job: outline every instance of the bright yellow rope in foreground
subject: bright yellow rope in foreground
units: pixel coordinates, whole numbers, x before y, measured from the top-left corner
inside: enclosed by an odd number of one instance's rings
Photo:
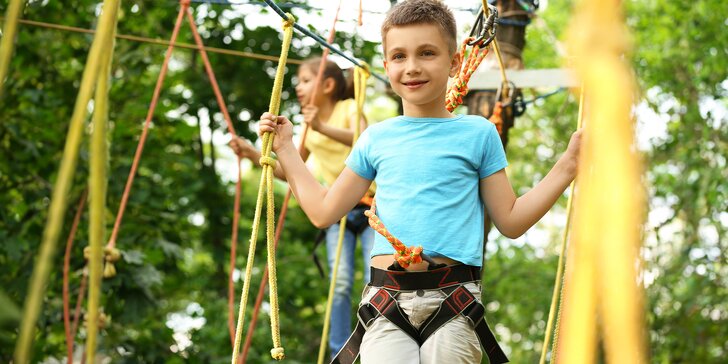
[[[262,155],[260,161],[262,168],[262,173],[256,205],[243,286],[240,303],[231,363],[237,364],[246,307],[253,267],[259,224],[261,216],[263,194],[267,193],[267,224],[266,231],[268,258],[271,317],[271,326],[273,346],[271,356],[277,360],[282,360],[285,356],[280,340],[277,288],[277,281],[275,257],[274,234],[275,227],[273,181],[273,170],[275,166],[275,160],[270,156],[275,135],[268,132],[263,135],[262,142]],[[283,22],[284,36],[269,106],[269,112],[274,115],[278,114],[280,106],[280,99],[287,58],[293,32],[294,18],[291,14],[287,14],[289,19]]]
[[[48,278],[51,268],[50,263],[55,255],[56,245],[61,229],[66,208],[66,201],[75,173],[79,150],[88,110],[87,106],[96,85],[101,65],[101,56],[107,46],[112,29],[116,27],[116,12],[111,9],[118,9],[119,0],[108,0],[104,2],[98,25],[98,30],[90,48],[67,134],[63,154],[56,181],[53,187],[46,225],[44,229],[42,241],[29,286],[29,292],[25,301],[22,321],[14,355],[16,364],[25,364],[30,362],[30,350],[34,339],[37,320],[41,308]]]
[[[572,207],[576,181],[572,181],[569,188],[569,193],[566,212],[567,218],[563,233],[563,237],[560,249],[557,272],[555,279],[554,288],[544,338],[539,364],[544,364],[548,350],[552,330],[554,330],[554,341],[552,359],[556,354],[560,318],[562,310],[561,309],[563,293],[563,273],[565,264],[564,260],[569,234],[573,212]],[[577,130],[583,126],[584,89],[580,89],[579,106],[577,122]],[[554,328],[554,318],[558,307],[558,315],[556,319],[556,327]]]
[[[579,213],[575,218],[569,251],[564,304],[564,314],[557,362],[564,364],[587,364],[597,362],[598,343],[603,343],[607,363],[647,363],[642,288],[638,285],[637,270],[639,263],[640,233],[644,215],[644,201],[640,161],[634,150],[634,127],[631,113],[634,100],[634,81],[627,62],[628,38],[622,17],[619,1],[583,0],[577,6],[577,11],[570,29],[569,37],[579,76],[589,93],[588,106],[585,116],[587,120],[581,152],[579,174],[579,192],[575,197],[575,206]]]
[[[337,279],[346,226],[347,218],[345,215],[340,221],[339,233],[337,246],[335,254],[335,259],[332,271],[325,314],[325,318],[317,362],[319,364],[323,364],[325,355],[325,350],[327,346],[334,292]],[[355,101],[357,108],[352,147],[360,135],[361,121],[363,118],[363,107],[366,95],[366,87],[367,81],[370,76],[369,68],[367,64],[362,61],[362,67],[355,67],[354,79]]]
[[[106,231],[105,226],[106,197],[107,189],[107,168],[108,150],[107,137],[109,80],[111,76],[111,66],[113,59],[115,26],[105,41],[105,48],[102,56],[94,99],[93,129],[90,150],[89,207],[89,238],[90,255],[88,264],[89,270],[87,313],[86,356],[86,363],[94,363],[98,339],[102,279],[103,279],[104,244]]]

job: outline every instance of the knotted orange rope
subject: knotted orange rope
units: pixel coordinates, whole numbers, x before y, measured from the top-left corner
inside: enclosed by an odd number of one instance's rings
[[[488,53],[488,48],[481,48],[480,44],[473,45],[473,47],[464,62],[462,62],[461,67],[454,79],[450,89],[448,91],[446,99],[446,107],[448,111],[452,112],[455,108],[463,103],[463,97],[467,95],[468,91],[468,82],[474,72]],[[460,53],[464,57],[468,43],[474,41],[475,37],[469,37],[462,42]]]
[[[502,133],[503,123],[502,112],[503,106],[501,101],[496,101],[492,114],[489,118],[489,122],[490,120],[496,127],[499,135],[503,134]]]
[[[402,268],[406,268],[411,264],[416,264],[422,262],[422,246],[416,246],[407,247],[397,238],[390,233],[384,224],[376,214],[376,210],[375,203],[372,203],[371,209],[364,212],[364,213],[368,218],[369,225],[376,231],[388,240],[395,250],[393,256],[395,260]]]

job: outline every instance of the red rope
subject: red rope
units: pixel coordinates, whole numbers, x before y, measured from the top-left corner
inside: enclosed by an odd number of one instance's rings
[[[157,80],[148,112],[145,121],[142,133],[138,143],[130,172],[128,176],[110,239],[106,246],[109,248],[114,248],[122,219],[136,173],[151,122],[168,68],[168,66],[180,28],[183,17],[190,3],[183,1],[177,17],[174,29],[170,40],[170,44],[166,52],[164,61]]]
[[[62,291],[63,301],[63,316],[67,350],[68,364],[73,364],[73,351],[75,332],[76,331],[71,329],[70,314],[69,281],[70,261],[71,251],[77,230],[83,211],[87,195],[87,191],[84,191],[80,197],[76,212],[67,241],[64,258],[63,275],[63,287]]]
[[[266,264],[259,288],[248,329],[240,358],[241,362],[245,364],[252,340],[253,334],[267,284],[268,272],[268,266]],[[308,101],[309,104],[313,104],[319,91],[319,87],[322,82],[327,58],[330,52],[329,48],[324,48],[319,65],[317,76],[315,82],[313,91]],[[291,195],[291,190],[289,188],[283,202],[279,216],[275,236],[274,247],[277,248],[287,212],[289,202]],[[335,15],[327,40],[328,43],[333,43],[340,10],[342,1],[340,0]],[[305,142],[308,132],[308,125],[306,124],[303,130],[301,140],[299,147],[299,153],[300,155],[305,147]]]

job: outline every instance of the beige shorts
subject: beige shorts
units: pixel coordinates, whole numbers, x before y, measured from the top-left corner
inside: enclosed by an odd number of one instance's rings
[[[360,350],[361,364],[380,364],[385,362],[400,364],[428,364],[432,363],[463,364],[480,363],[482,359],[482,349],[478,338],[471,323],[461,314],[440,328],[420,347],[416,341],[381,315],[369,326],[364,334]],[[419,290],[412,292],[401,292],[397,298],[400,308],[408,316],[410,323],[418,329],[439,306],[446,296],[441,290]],[[363,293],[361,304],[367,304],[380,288],[367,286]],[[480,293],[480,285],[476,283],[468,283],[464,285],[479,301]]]

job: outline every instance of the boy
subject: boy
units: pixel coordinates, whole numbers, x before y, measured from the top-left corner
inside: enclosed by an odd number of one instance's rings
[[[576,175],[581,132],[574,133],[566,151],[546,177],[525,195],[517,198],[505,172],[507,161],[494,124],[479,116],[452,115],[444,108],[448,79],[456,74],[462,58],[457,52],[455,19],[449,9],[438,0],[408,0],[395,5],[388,14],[382,27],[385,67],[393,89],[402,99],[405,114],[368,127],[355,146],[340,176],[329,189],[323,188],[307,170],[292,142],[292,125],[286,117],[264,114],[260,123],[260,133],[273,132],[277,134],[273,146],[292,190],[308,217],[316,226],[329,226],[354,207],[373,180],[377,183],[377,213],[392,235],[406,244],[422,244],[426,262],[393,265],[392,248],[384,236],[376,236],[371,261],[372,276],[359,309],[359,326],[333,362],[352,363],[361,352],[361,363],[480,363],[484,351],[492,363],[508,362],[483,319],[483,308],[479,300],[485,208],[500,233],[511,238],[518,237],[539,220],[556,201]]]

